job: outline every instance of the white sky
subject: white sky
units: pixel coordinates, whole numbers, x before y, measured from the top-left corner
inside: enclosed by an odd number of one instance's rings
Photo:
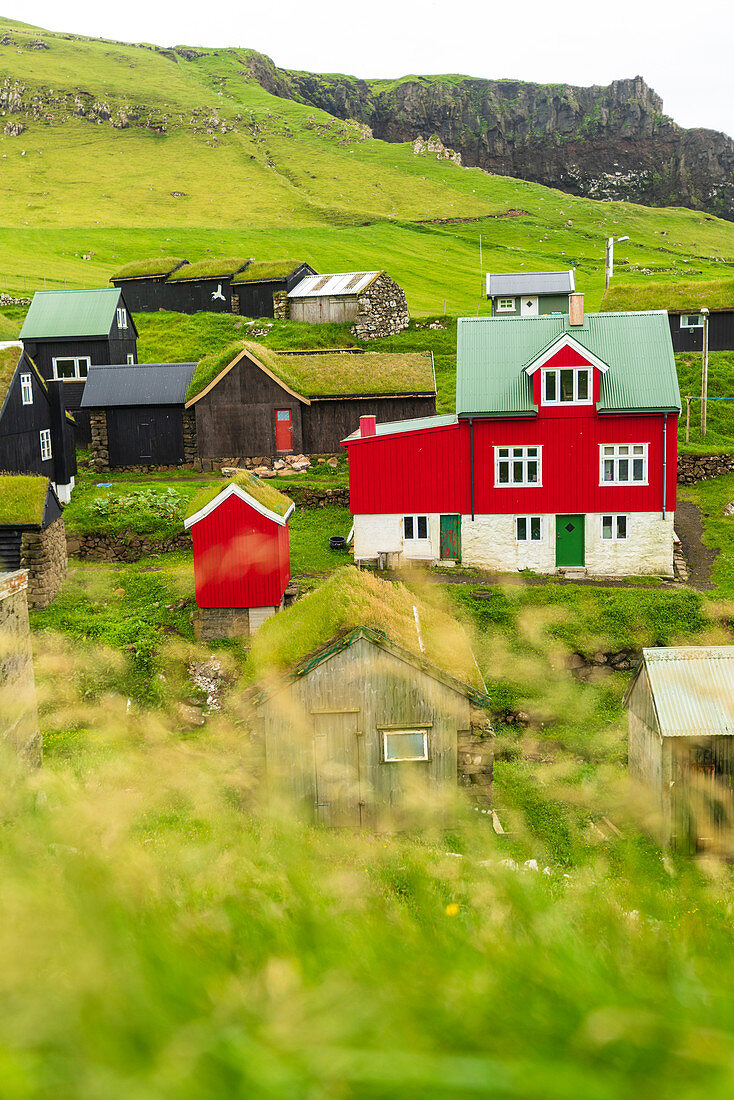
[[[127,0],[126,4],[101,4],[96,0],[26,0],[17,15],[35,25],[87,35],[171,45],[251,47],[267,54],[281,67],[373,77],[453,72],[482,77],[588,85],[641,75],[664,100],[664,110],[682,126],[719,129],[734,136],[734,0],[636,0],[553,3],[546,0],[295,0],[218,0],[205,4]]]

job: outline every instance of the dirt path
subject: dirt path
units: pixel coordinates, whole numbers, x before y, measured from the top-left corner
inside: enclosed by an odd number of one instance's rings
[[[690,501],[679,498],[675,519],[675,530],[681,541],[682,548],[689,570],[689,586],[701,591],[712,589],[711,568],[719,551],[705,546],[702,540],[703,530],[699,509]]]

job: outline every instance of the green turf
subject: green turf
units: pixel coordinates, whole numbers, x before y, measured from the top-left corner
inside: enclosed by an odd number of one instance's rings
[[[41,476],[0,473],[0,525],[27,524],[38,525],[42,523],[49,482],[47,477]]]
[[[653,282],[613,285],[605,294],[602,308],[615,311],[620,310],[670,309],[697,312],[704,306],[710,309],[734,309],[734,277],[724,279],[691,281],[683,279],[665,283]]]
[[[164,256],[134,261],[125,265],[111,275],[109,279],[124,278],[137,278],[153,276],[167,275],[172,272],[180,265],[185,262],[183,257]]]
[[[242,471],[235,476],[221,483],[202,488],[186,507],[185,518],[189,518],[212,501],[222,492],[231,485],[235,485],[240,488],[264,507],[280,516],[285,516],[292,504],[291,500],[268,482],[260,479],[249,471]]]

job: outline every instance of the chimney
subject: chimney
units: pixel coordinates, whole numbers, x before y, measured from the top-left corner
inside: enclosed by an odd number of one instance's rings
[[[569,295],[569,326],[580,326],[584,324],[584,293],[575,292]]]
[[[360,435],[362,438],[371,437],[376,435],[376,417],[373,415],[362,415],[360,418]]]

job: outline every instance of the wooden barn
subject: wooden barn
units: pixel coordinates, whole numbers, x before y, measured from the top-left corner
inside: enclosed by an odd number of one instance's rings
[[[408,328],[410,318],[405,294],[401,287],[382,270],[307,276],[288,293],[288,316],[293,320],[311,323],[351,323],[358,338],[367,340],[391,335]]]
[[[186,259],[174,257],[160,257],[128,263],[110,278],[110,282],[116,287],[122,290],[129,309],[134,312],[152,312],[170,308],[167,303],[167,280],[175,272],[190,262]]]
[[[315,269],[305,262],[292,260],[272,261],[260,261],[254,260],[247,267],[232,278],[232,312],[252,318],[282,316],[287,316],[287,297],[289,292],[307,276],[316,274]]]
[[[171,273],[163,287],[163,308],[188,314],[199,312],[233,312],[232,281],[236,274],[243,271],[250,262],[249,258],[229,258],[207,259],[181,266]]]
[[[721,351],[734,350],[734,278],[697,284],[679,279],[669,283],[646,282],[642,287],[635,284],[619,284],[606,291],[603,301],[603,308],[613,311],[622,311],[641,308],[667,311],[674,352],[702,352],[704,327],[703,306],[709,310],[708,336],[709,351]]]
[[[50,604],[61,589],[67,568],[67,554],[65,529],[61,505],[47,477],[31,475],[0,474],[0,572],[24,569],[28,574],[28,602],[31,607],[44,608]]]
[[[644,648],[642,660],[623,698],[629,714],[628,764],[630,775],[650,788],[661,809],[665,834],[677,847],[687,850],[710,849],[731,850],[734,837],[734,646]]]
[[[283,606],[284,594],[290,579],[290,562],[288,520],[294,509],[294,503],[267,483],[259,480],[255,475],[242,471],[224,485],[208,488],[195,497],[184,520],[184,527],[192,533],[197,610],[195,625],[197,635],[204,640],[252,634],[267,619]]]
[[[341,440],[358,426],[363,414],[394,420],[435,413],[436,387],[431,353],[277,353],[255,342],[245,342],[204,360],[198,365],[189,390],[186,408],[195,411],[198,454],[206,470],[213,463],[255,457],[279,457],[290,453],[323,454],[338,452]]]
[[[486,277],[486,294],[492,305],[492,314],[497,316],[520,317],[531,317],[549,314],[569,313],[569,295],[575,292],[575,277],[573,269],[568,271],[540,272],[489,273]]]
[[[41,291],[35,293],[20,334],[25,349],[37,365],[45,380],[62,380],[65,393],[65,406],[74,414],[80,409],[86,378],[92,364],[137,363],[137,330],[121,290],[115,288],[95,290]],[[77,442],[86,446],[91,441],[88,415],[82,412],[75,420]]]
[[[186,393],[196,368],[194,363],[122,365],[91,368],[82,401],[82,408],[89,413],[91,425],[91,449],[96,470],[146,466],[176,466],[192,464],[196,458],[194,419],[185,410]]]
[[[454,810],[458,782],[471,788],[472,802],[488,806],[491,798],[492,734],[484,685],[465,633],[453,617],[418,598],[402,584],[392,584],[348,566],[334,573],[322,586],[264,625],[252,643],[251,656],[258,680],[255,726],[263,741],[268,785],[271,795],[281,794],[308,819],[335,827],[382,829],[417,825],[433,815],[444,816]]]
[[[73,418],[65,409],[65,390],[61,381],[46,381],[21,344],[16,342],[0,344],[0,471],[43,475],[51,481],[60,501],[69,502],[77,469]]]

